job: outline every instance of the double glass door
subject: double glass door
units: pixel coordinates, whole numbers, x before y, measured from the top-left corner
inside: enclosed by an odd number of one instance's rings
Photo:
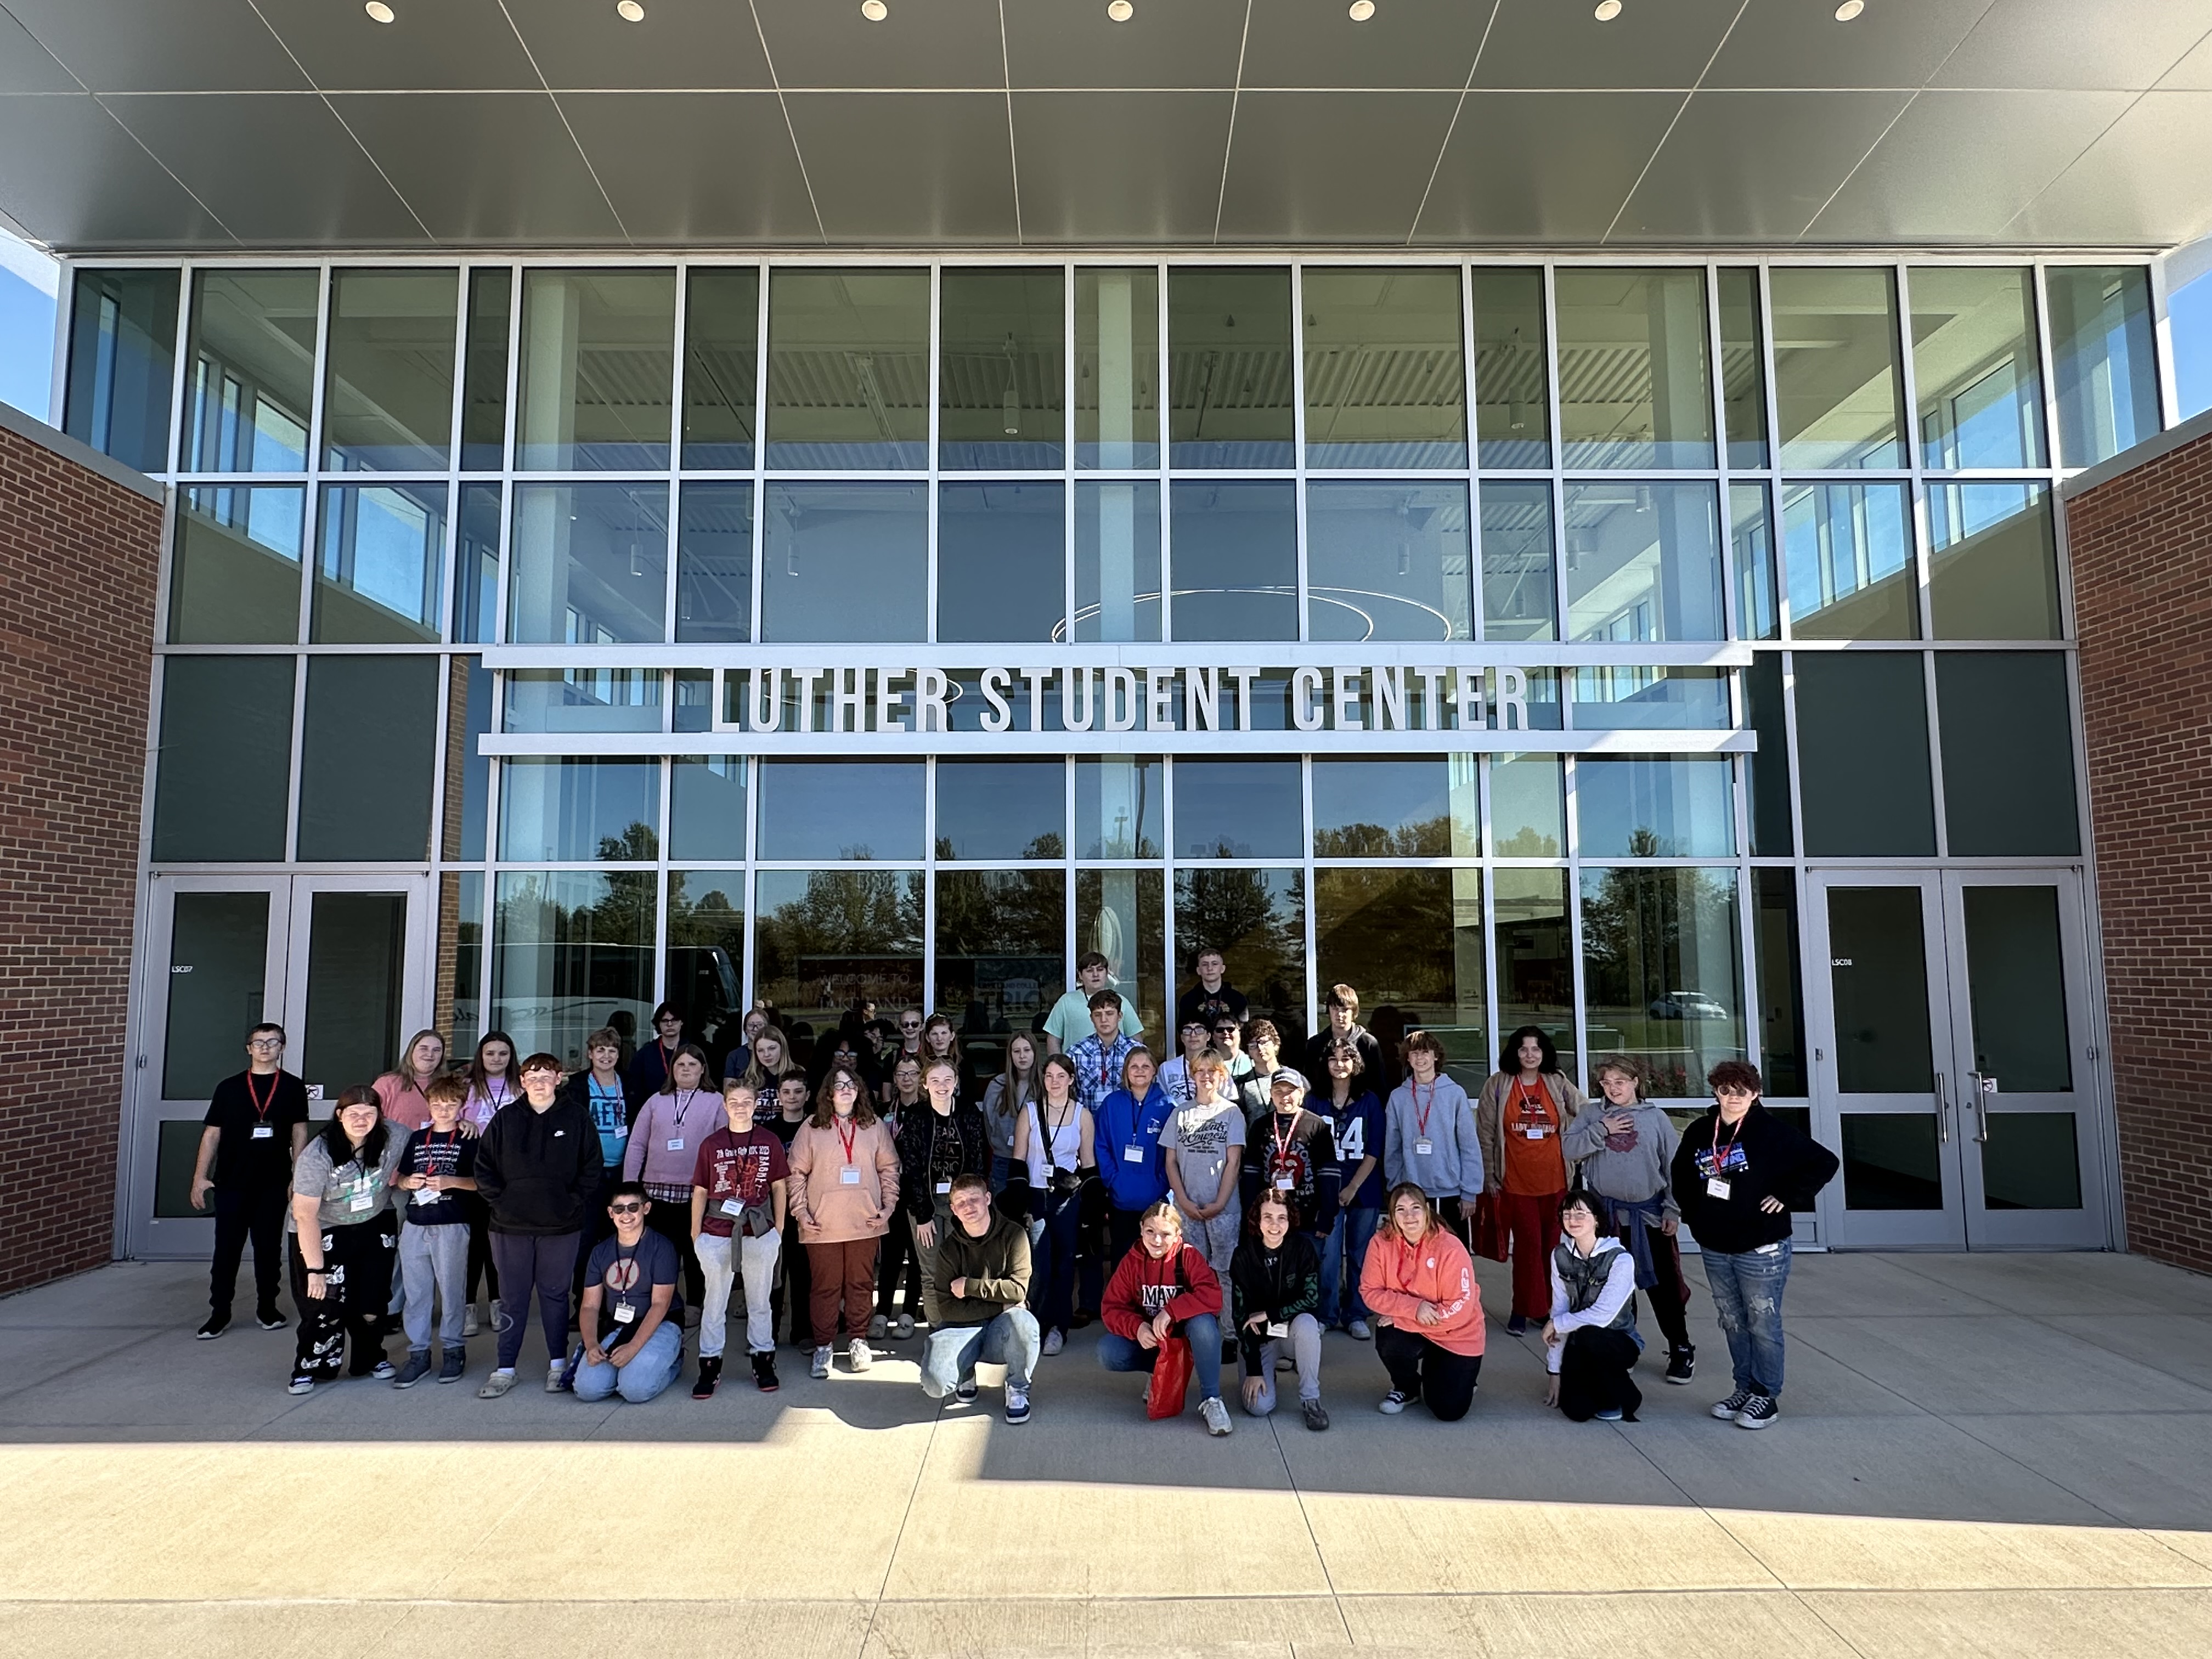
[[[1841,1155],[1843,1170],[1823,1199],[1835,1244],[1847,1248],[2102,1248],[2109,1243],[2099,1103],[2102,1097],[2088,1018],[2086,941],[2079,876],[2070,871],[1816,873],[1810,878],[1816,1133]]]
[[[142,1029],[132,1074],[126,1247],[137,1258],[204,1255],[212,1246],[212,1222],[190,1205],[190,1189],[203,1117],[216,1082],[246,1068],[246,1031],[264,1020],[283,1025],[289,1039],[283,1064],[307,1083],[311,1116],[326,1118],[339,1092],[392,1067],[408,1034],[430,1023],[429,885],[423,876],[158,876],[153,878]]]

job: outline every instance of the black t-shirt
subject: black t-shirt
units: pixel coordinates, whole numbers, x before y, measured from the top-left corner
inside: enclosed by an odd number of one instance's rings
[[[427,1128],[412,1132],[407,1139],[398,1170],[400,1176],[438,1176],[459,1178],[474,1177],[477,1140],[457,1131],[444,1133]],[[393,1193],[393,1197],[410,1224],[428,1225],[464,1223],[469,1218],[460,1193],[434,1194],[417,1189]]]
[[[1218,991],[1207,992],[1201,981],[1194,981],[1178,996],[1176,1017],[1177,1030],[1196,1019],[1203,1019],[1209,1026],[1224,1017],[1233,1018],[1241,1027],[1249,1019],[1249,1001],[1245,995],[1224,980]]]
[[[765,1127],[776,1136],[787,1153],[795,1139],[796,1133],[811,1118],[811,1115],[796,1121],[785,1121],[779,1111],[775,1115],[764,1120],[756,1118],[756,1127]]]
[[[211,1174],[215,1186],[228,1190],[285,1188],[289,1185],[294,1127],[308,1121],[308,1103],[304,1083],[296,1075],[281,1071],[264,1079],[242,1073],[222,1080],[215,1087],[204,1123],[221,1131]]]

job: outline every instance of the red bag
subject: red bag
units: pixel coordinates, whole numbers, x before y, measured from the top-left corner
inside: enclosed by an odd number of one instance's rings
[[[1193,1373],[1193,1363],[1188,1342],[1181,1335],[1171,1335],[1162,1344],[1152,1374],[1146,1398],[1146,1413],[1149,1420],[1160,1420],[1180,1416],[1183,1413],[1188,1387]]]
[[[1484,1194],[1476,1200],[1472,1223],[1472,1248],[1474,1255],[1498,1262],[1508,1260],[1507,1236],[1494,1194]]]

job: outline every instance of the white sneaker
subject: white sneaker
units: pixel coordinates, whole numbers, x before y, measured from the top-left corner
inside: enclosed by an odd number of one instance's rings
[[[1233,1433],[1233,1425],[1223,1402],[1218,1396],[1201,1401],[1200,1407],[1200,1416],[1209,1434],[1216,1437],[1226,1437]]]
[[[491,1324],[495,1333],[503,1333],[512,1322],[502,1304],[495,1303],[491,1307]]]
[[[1047,1332],[1042,1342],[1042,1352],[1044,1356],[1056,1355],[1062,1352],[1065,1343],[1063,1334],[1058,1328]]]
[[[479,1334],[480,1328],[478,1314],[474,1305],[471,1304],[465,1310],[462,1334],[465,1337],[471,1337]]]
[[[876,1314],[872,1316],[869,1322],[866,1334],[869,1339],[879,1340],[885,1338],[890,1323],[883,1314]]]
[[[562,1391],[566,1369],[565,1361],[556,1360],[550,1363],[544,1389],[550,1394],[556,1394]]]
[[[1356,1319],[1350,1322],[1346,1328],[1347,1334],[1356,1340],[1364,1341],[1372,1340],[1372,1329],[1366,1320]]]
[[[850,1369],[856,1373],[866,1371],[872,1366],[873,1357],[872,1351],[865,1340],[857,1337],[851,1340],[848,1346],[848,1358]]]
[[[825,1379],[830,1376],[834,1351],[830,1346],[817,1346],[813,1351],[810,1374],[816,1379]]]

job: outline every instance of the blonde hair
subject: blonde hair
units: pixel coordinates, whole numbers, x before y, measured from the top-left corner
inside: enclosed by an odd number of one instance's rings
[[[1613,1054],[1600,1058],[1591,1067],[1589,1075],[1594,1085],[1601,1091],[1605,1075],[1609,1072],[1618,1073],[1633,1083],[1637,1100],[1641,1103],[1647,1099],[1645,1070],[1640,1061],[1626,1054]]]
[[[1174,1204],[1170,1200],[1163,1200],[1153,1204],[1140,1212],[1139,1218],[1139,1231],[1146,1224],[1158,1220],[1171,1225],[1180,1238],[1183,1231],[1182,1218]]]

